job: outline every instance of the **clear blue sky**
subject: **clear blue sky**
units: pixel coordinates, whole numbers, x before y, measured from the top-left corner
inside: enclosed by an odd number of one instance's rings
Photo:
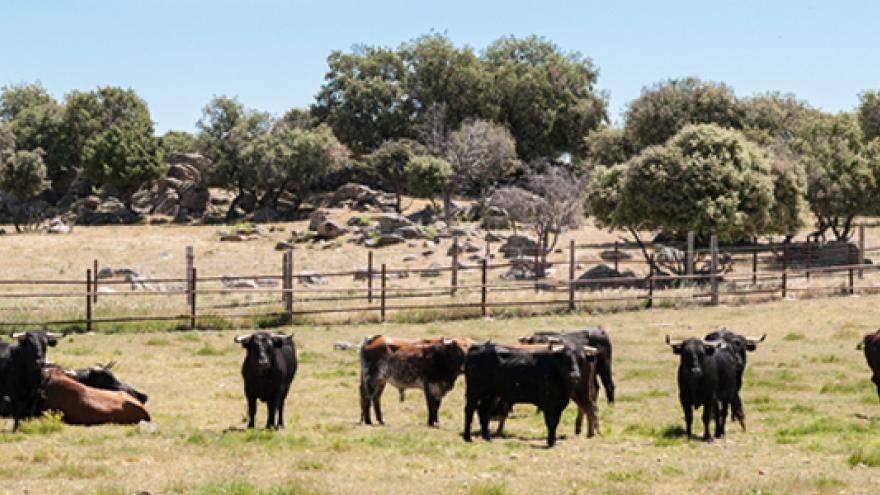
[[[642,87],[664,79],[688,76],[729,83],[740,96],[771,90],[792,93],[827,111],[853,110],[860,90],[880,87],[880,2],[867,0],[833,1],[589,1],[445,0],[441,2],[392,0],[323,1],[129,0],[0,0],[0,85],[39,81],[59,98],[70,89],[91,89],[103,84],[134,88],[148,103],[159,133],[169,129],[192,130],[202,107],[214,95],[236,96],[247,106],[280,114],[290,107],[309,105],[322,81],[327,53],[359,44],[394,46],[432,30],[447,33],[455,42],[480,49],[501,35],[543,35],[567,50],[576,50],[591,58],[600,69],[599,88],[610,93],[611,115],[618,122],[627,102],[637,97]]]

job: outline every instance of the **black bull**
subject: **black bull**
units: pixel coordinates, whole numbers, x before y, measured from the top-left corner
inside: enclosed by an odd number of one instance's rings
[[[606,331],[601,328],[591,328],[566,333],[552,332],[536,332],[530,336],[520,337],[519,342],[526,344],[533,344],[550,343],[558,341],[565,342],[575,346],[579,345],[593,347],[598,350],[596,366],[596,376],[602,383],[608,402],[614,404],[615,388],[612,375],[612,344]]]
[[[568,403],[574,388],[581,379],[578,354],[572,346],[560,346],[559,350],[537,351],[517,350],[494,344],[474,344],[469,348],[465,361],[466,397],[464,435],[465,441],[471,441],[471,428],[474,412],[478,413],[481,435],[486,440],[490,440],[489,423],[492,411],[499,403],[507,407],[520,403],[531,403],[542,410],[547,430],[547,444],[552,447],[556,440],[556,430],[562,413]]]

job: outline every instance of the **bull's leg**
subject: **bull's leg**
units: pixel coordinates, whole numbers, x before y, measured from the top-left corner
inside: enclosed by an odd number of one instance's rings
[[[703,440],[707,442],[712,442],[712,437],[710,434],[710,423],[715,416],[715,409],[716,409],[714,400],[710,400],[703,404],[703,409],[702,418],[704,429]]]
[[[498,425],[496,429],[495,436],[501,437],[504,433],[504,428],[508,414],[508,411],[504,411],[506,412],[501,413],[499,419]]]
[[[547,441],[548,447],[553,447],[556,442],[556,432],[561,415],[561,411],[557,411],[551,407],[544,411],[544,418],[547,429]]]
[[[439,421],[438,412],[440,405],[440,400],[435,397],[431,392],[429,384],[426,382],[423,388],[425,396],[428,413],[428,427],[436,427]]]
[[[684,416],[686,427],[686,431],[688,439],[692,438],[692,428],[693,414],[693,410],[690,404],[682,401],[682,407],[684,412]]]
[[[385,387],[385,383],[383,382],[375,385],[372,395],[372,399],[374,411],[376,419],[379,424],[384,425],[382,414],[381,405],[381,396],[383,392]]]
[[[615,387],[613,382],[610,362],[604,366],[600,366],[597,373],[601,379],[603,388],[604,388],[606,397],[609,403],[613,404],[615,396]]]
[[[599,428],[599,422],[597,414],[596,414],[595,397],[587,406],[586,412],[588,428],[587,435],[588,438],[591,438],[600,433]],[[579,410],[579,417],[582,414]]]
[[[484,400],[480,404],[477,410],[481,429],[481,437],[485,440],[490,441],[489,424],[491,417],[491,411],[492,401]]]
[[[286,390],[280,397],[277,403],[278,414],[276,424],[276,430],[284,430],[284,405],[286,398]]]
[[[256,397],[250,397],[250,395],[247,399],[248,405],[248,424],[247,428],[252,430],[255,426],[255,418],[257,407],[257,401]]]
[[[467,442],[471,442],[471,429],[473,417],[474,411],[475,413],[475,408],[471,400],[466,400],[466,404],[464,414],[464,426],[463,439]]]
[[[371,397],[367,389],[366,381],[362,380],[359,389],[360,394],[361,416],[361,423],[368,425],[372,425],[372,421],[370,415]]]
[[[575,425],[575,436],[580,435],[582,430],[582,426],[584,415],[583,411],[579,406],[578,408]],[[588,435],[591,436],[593,435]]]
[[[267,403],[267,416],[266,429],[274,429],[275,425],[275,418],[277,406],[277,402],[276,399],[270,399]]]
[[[725,430],[726,420],[728,412],[729,403],[726,401],[721,401],[720,410],[716,412],[716,417],[715,438],[723,438],[725,435]]]

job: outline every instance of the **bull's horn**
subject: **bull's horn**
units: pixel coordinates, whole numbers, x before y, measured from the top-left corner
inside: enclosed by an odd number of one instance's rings
[[[240,344],[248,340],[252,337],[253,334],[245,334],[237,336],[234,339],[235,342]]]
[[[112,368],[117,364],[117,361],[113,360],[112,360],[105,365],[103,367],[104,370],[108,371]]]
[[[721,341],[707,341],[703,340],[703,345],[709,347],[716,348],[722,345],[724,343]]]
[[[550,343],[548,347],[548,350],[555,352],[561,351],[565,349],[565,346],[560,344],[561,343]]]
[[[750,343],[751,343],[755,344],[763,342],[766,338],[767,334],[765,332],[763,335],[759,337],[755,337],[747,336],[744,338]]]
[[[857,350],[863,350],[865,345],[864,341],[857,343],[856,351]]]
[[[444,337],[441,337],[441,343],[444,345],[450,345],[454,342],[452,339],[448,339]]]
[[[592,346],[585,345],[581,347],[583,347],[583,351],[588,355],[594,355],[598,353],[598,349],[597,348]]]
[[[11,335],[11,338],[19,340],[23,338],[24,337],[26,333],[24,332],[16,332]]]
[[[681,344],[683,342],[681,341],[674,341],[670,339],[669,335],[666,335],[665,338],[665,343],[670,346],[676,346]]]
[[[288,335],[284,333],[273,333],[271,337],[284,338],[292,337],[292,335]]]
[[[65,335],[62,333],[46,332],[45,335],[49,338],[59,339],[64,337]]]
[[[525,343],[530,340],[530,336],[522,336],[518,338],[518,341],[521,343]]]

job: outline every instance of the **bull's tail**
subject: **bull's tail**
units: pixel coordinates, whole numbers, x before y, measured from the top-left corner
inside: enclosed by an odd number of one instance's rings
[[[747,431],[746,430],[746,417],[742,403],[742,402],[738,395],[734,399],[731,409],[731,414],[732,418],[739,422],[739,423],[743,432]]]

